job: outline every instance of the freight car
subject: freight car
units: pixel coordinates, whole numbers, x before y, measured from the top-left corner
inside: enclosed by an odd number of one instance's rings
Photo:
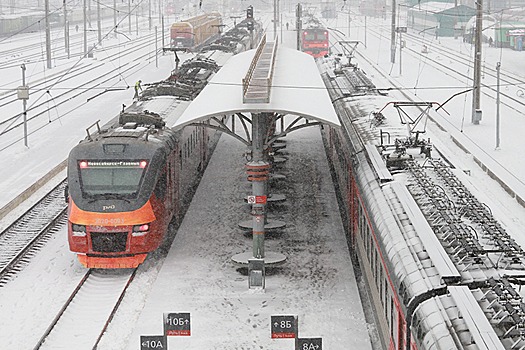
[[[214,12],[212,13],[204,14],[190,18],[184,21],[172,24],[170,32],[170,44],[172,48],[184,50],[194,50],[198,49],[203,45],[212,41],[219,36],[220,27],[222,23],[221,17],[219,13]]]
[[[524,274],[525,252],[493,216],[488,206],[478,200],[465,184],[466,176],[438,153],[425,133],[430,111],[436,106],[434,102],[397,101],[377,93],[375,86],[359,68],[349,66],[334,71],[335,58],[329,57],[318,61],[325,82],[341,122],[342,128],[323,126],[322,133],[337,189],[350,249],[364,279],[383,348],[400,350],[461,349],[521,349],[525,347],[525,303],[520,292]]]

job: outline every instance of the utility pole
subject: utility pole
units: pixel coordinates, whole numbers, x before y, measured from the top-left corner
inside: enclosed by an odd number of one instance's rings
[[[350,40],[351,28],[351,16],[350,7],[348,7],[348,40]]]
[[[84,50],[84,57],[87,57],[87,12],[87,6],[86,1],[88,0],[83,0],[83,30]]]
[[[475,33],[475,46],[474,69],[473,90],[472,119],[472,123],[476,125],[478,124],[482,118],[482,113],[480,104],[481,86],[481,77],[482,39],[482,18],[483,14],[482,11],[483,9],[482,0],[477,0],[476,22]]]
[[[158,0],[158,5],[159,19],[159,23],[162,22],[162,17],[163,15],[161,9],[161,0]],[[160,31],[163,33],[163,30]]]
[[[500,72],[501,62],[498,62],[496,67],[497,73],[497,89],[496,110],[496,149],[498,149],[500,144]]]
[[[152,5],[151,1],[153,0],[149,0],[148,11],[148,27],[151,32],[152,26]]]
[[[100,44],[102,40],[101,31],[101,14],[100,1],[97,1],[97,20],[98,38],[98,43]]]
[[[114,37],[117,38],[117,7],[116,0],[113,1],[114,13],[114,17],[113,15],[114,21],[114,28],[113,26],[114,33]]]
[[[45,0],[45,21],[46,41],[46,48],[47,64],[47,68],[50,69],[51,67],[51,45],[50,40],[51,42],[50,35],[49,14],[49,0]]]
[[[63,0],[63,4],[64,24],[64,38],[65,52],[68,53],[69,51],[69,41],[68,24],[67,17],[66,0]],[[1,8],[0,10],[1,12]]]
[[[132,29],[131,18],[131,0],[128,0],[128,31],[131,36]]]
[[[279,21],[279,0],[274,0],[274,17],[273,21],[274,35],[274,40],[277,36],[277,25]]]
[[[396,34],[396,0],[392,0],[392,6],[391,27],[391,63],[395,63],[396,45],[395,46]]]
[[[366,49],[367,47],[367,17],[365,14],[364,21],[365,30],[364,33],[364,45]]]
[[[23,103],[23,114],[24,136],[24,144],[27,148],[28,147],[27,132],[27,101],[29,98],[29,88],[26,84],[25,79],[25,73],[26,67],[24,63],[21,65],[22,73],[22,84],[23,85],[18,88],[18,99],[22,99]]]
[[[302,13],[302,5],[299,3],[298,2],[296,9],[296,26],[297,34],[296,38],[297,46],[297,50],[301,51],[301,45],[300,41],[302,29],[302,19],[301,21]]]

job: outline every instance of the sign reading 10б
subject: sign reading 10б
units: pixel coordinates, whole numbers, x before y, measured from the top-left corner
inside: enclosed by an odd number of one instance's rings
[[[191,336],[190,319],[190,313],[164,313],[164,334],[167,336]]]

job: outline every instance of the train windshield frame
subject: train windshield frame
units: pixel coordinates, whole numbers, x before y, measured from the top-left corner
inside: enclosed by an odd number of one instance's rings
[[[316,30],[308,29],[303,32],[303,38],[305,42],[322,42],[327,40],[327,34],[326,30]]]
[[[78,162],[79,178],[83,197],[92,198],[107,198],[107,197],[128,199],[137,197],[145,175],[148,162],[145,160],[82,160]]]

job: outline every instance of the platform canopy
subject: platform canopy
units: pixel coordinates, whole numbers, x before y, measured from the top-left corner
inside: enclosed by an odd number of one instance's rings
[[[177,121],[173,127],[178,128],[192,123],[206,120],[210,118],[239,113],[254,113],[273,112],[285,115],[289,114],[304,117],[309,120],[315,120],[322,123],[340,126],[339,120],[334,109],[327,91],[314,60],[311,56],[296,50],[278,46],[269,103],[243,103],[243,91],[242,80],[245,76],[256,50],[250,50],[233,56],[219,71],[202,91],[188,107]]]

